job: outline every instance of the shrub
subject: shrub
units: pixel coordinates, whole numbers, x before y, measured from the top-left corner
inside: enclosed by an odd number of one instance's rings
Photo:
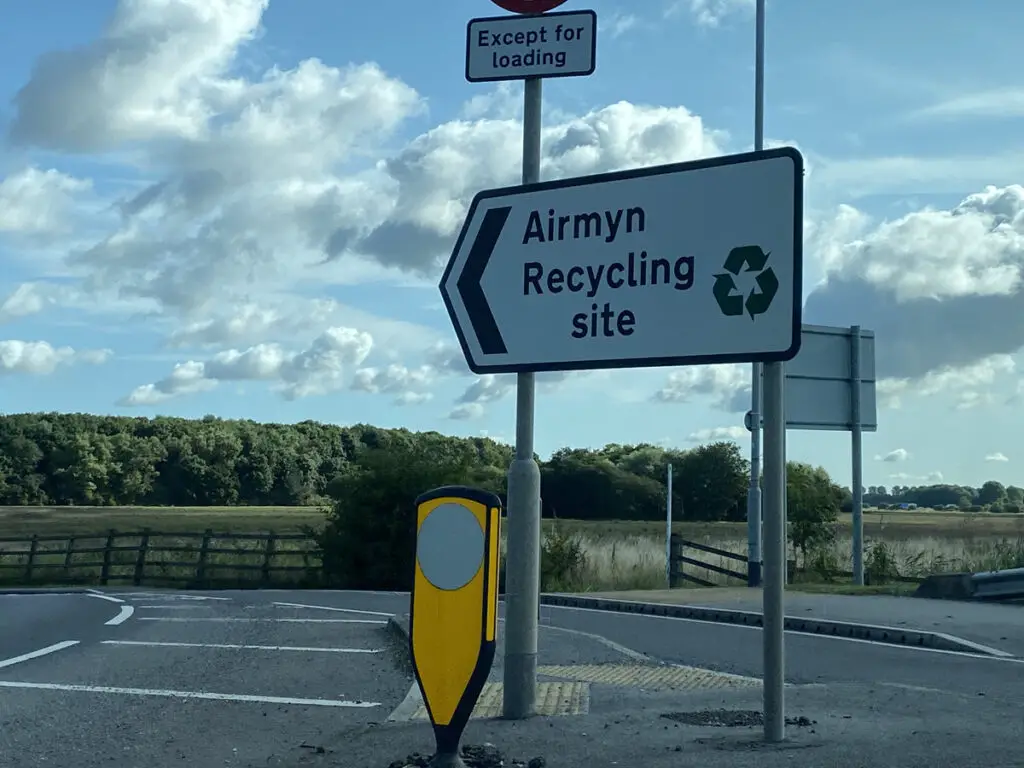
[[[414,572],[416,523],[414,501],[421,493],[440,486],[462,484],[493,485],[496,478],[484,476],[486,468],[481,468],[467,452],[431,450],[406,444],[362,450],[358,463],[333,481],[327,490],[335,501],[327,513],[325,529],[315,535],[324,553],[324,575],[332,586],[348,589],[411,590]]]
[[[885,541],[876,541],[869,547],[865,563],[865,570],[868,582],[873,585],[883,584],[900,575],[895,553]]]
[[[583,543],[579,537],[566,534],[560,530],[556,524],[544,537],[541,547],[541,591],[573,591],[582,587],[582,574],[587,564]]]

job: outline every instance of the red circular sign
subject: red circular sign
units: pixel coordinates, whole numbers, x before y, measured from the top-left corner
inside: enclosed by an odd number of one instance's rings
[[[543,14],[563,4],[567,0],[492,0],[496,5],[509,12],[521,14]]]

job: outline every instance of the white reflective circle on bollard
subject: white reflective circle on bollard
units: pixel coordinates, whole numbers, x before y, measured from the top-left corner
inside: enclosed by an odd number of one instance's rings
[[[457,590],[467,585],[476,575],[483,563],[485,552],[485,535],[477,516],[466,507],[456,503],[445,503],[438,506],[429,513],[420,526],[417,541],[417,559],[424,577],[437,589],[448,591]]]

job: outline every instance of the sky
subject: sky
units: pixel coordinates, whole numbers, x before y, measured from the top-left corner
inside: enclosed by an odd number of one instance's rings
[[[463,78],[467,20],[503,12],[486,0],[356,2],[352,0],[49,0],[4,4],[0,46],[0,402],[3,412],[52,411],[356,423],[513,440],[515,419],[515,376],[470,374],[436,285],[475,192],[519,183],[522,83],[470,84]],[[1016,75],[1024,4],[990,0],[983,15],[963,3],[769,0],[766,14],[765,137],[768,146],[794,145],[804,155],[804,323],[863,326],[876,334],[879,430],[864,436],[864,485],[1020,482],[1024,417],[1024,134],[1024,92]],[[570,0],[560,10],[594,9],[598,17],[598,63],[594,75],[545,81],[542,177],[556,179],[745,152],[753,147],[754,0]],[[742,416],[750,404],[749,364],[548,374],[537,377],[536,448],[543,457],[562,447],[644,442],[686,448],[714,439],[735,439],[748,451]],[[822,465],[840,482],[850,483],[850,434],[790,430],[787,457]]]

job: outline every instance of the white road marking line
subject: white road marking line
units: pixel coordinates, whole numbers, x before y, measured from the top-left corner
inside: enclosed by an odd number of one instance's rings
[[[392,617],[392,613],[373,611],[352,609],[318,605],[283,602],[274,602],[273,605],[283,607],[301,608],[340,612],[344,612],[356,614],[377,616]]]
[[[995,656],[967,652],[888,643],[864,639],[786,630],[785,634],[808,638],[865,644],[894,649],[962,657],[970,659],[1009,663],[1024,664],[1024,658],[1017,657]],[[547,605],[543,608],[598,613],[614,616],[634,618],[664,620],[715,625],[726,628],[761,631],[761,627],[688,618],[634,613],[628,613],[589,608]]]
[[[381,705],[377,702],[296,698],[252,695],[134,688],[64,684],[0,681],[0,688],[29,689],[143,696],[150,696],[189,699],[273,704],[307,706],[316,706],[346,708],[373,708]]]
[[[143,617],[139,617],[138,621],[153,621],[185,623],[190,622],[229,622],[252,623],[256,622],[275,623],[326,623],[349,624],[385,625],[387,621],[355,619],[314,619],[292,618],[237,618],[233,617],[203,618]]]
[[[137,608],[142,609],[171,610],[195,610],[207,608],[209,606],[197,605],[180,605],[158,604],[152,605],[138,605]]]
[[[116,597],[94,590],[89,590],[86,594],[92,597],[119,604],[125,603],[125,601]]]
[[[653,659],[653,657],[617,643],[599,635],[578,630],[547,624],[540,624],[538,628],[542,629],[562,632],[588,638],[605,646],[614,651],[635,661],[643,663],[650,663]],[[505,623],[505,618],[501,617],[498,622]]]
[[[130,605],[122,605],[119,614],[105,623],[106,626],[117,626],[122,624],[134,614],[135,607]]]
[[[80,641],[63,641],[25,654],[0,661],[0,668],[4,668],[47,655],[77,645]]]
[[[136,592],[109,593],[115,595],[127,598],[133,601],[148,601],[165,600],[169,602],[178,601],[231,601],[232,598],[224,597],[188,595],[176,593]]]
[[[300,652],[317,652],[351,654],[376,654],[382,652],[378,649],[367,649],[324,647],[306,647],[224,644],[202,643],[170,642],[126,641],[107,640],[101,643],[105,645],[130,646],[174,647],[183,648],[203,648],[237,650],[287,651]]]

